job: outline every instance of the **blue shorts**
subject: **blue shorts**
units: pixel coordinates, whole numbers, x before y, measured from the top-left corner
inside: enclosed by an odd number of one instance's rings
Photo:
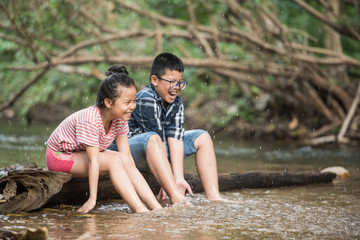
[[[135,162],[137,168],[142,172],[150,172],[147,162],[146,157],[146,150],[147,144],[151,136],[158,134],[154,132],[147,132],[145,133],[139,134],[129,138],[129,143],[132,156]],[[196,153],[196,149],[194,143],[197,138],[202,134],[207,132],[203,130],[198,129],[192,130],[185,131],[183,140],[184,146],[184,157],[186,157]],[[108,148],[108,149],[116,151],[118,150],[115,140]],[[169,159],[169,152],[167,142],[165,142],[167,154]]]

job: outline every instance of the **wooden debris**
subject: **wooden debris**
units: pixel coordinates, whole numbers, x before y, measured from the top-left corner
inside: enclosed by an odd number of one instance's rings
[[[41,208],[42,206],[49,207],[58,206],[62,204],[79,205],[83,204],[88,198],[89,191],[88,178],[74,178],[70,180],[71,175],[59,172],[52,172],[44,170],[23,170],[17,171],[9,172],[8,176],[0,179],[0,193],[6,201],[0,203],[0,211],[8,213],[13,213],[23,211],[29,211]],[[323,172],[318,171],[316,172],[300,172],[296,173],[282,172],[254,172],[231,174],[219,175],[219,187],[220,191],[232,191],[247,188],[265,188],[306,185],[308,184],[327,183],[331,182],[336,177],[335,173],[327,171]],[[108,175],[104,175],[99,178],[98,196],[97,201],[113,199],[121,199],[120,195],[114,189]],[[197,175],[189,174],[185,174],[185,178],[192,188],[193,192],[203,192],[203,188],[200,180]],[[160,188],[159,184],[151,174],[143,174],[153,192],[157,194]]]
[[[62,189],[63,184],[71,179],[71,175],[66,173],[54,172],[43,170],[22,170],[18,171],[12,171],[8,172],[8,175],[0,179],[0,194],[2,194],[4,202],[0,203],[0,211],[11,213],[14,213],[22,211],[29,211],[37,209],[41,207],[57,193]]]
[[[336,178],[336,174],[331,172],[323,172],[318,171],[314,172],[300,172],[296,173],[282,172],[253,172],[243,173],[225,174],[219,175],[219,191],[233,191],[245,188],[268,188],[306,185],[310,184],[329,183]],[[76,178],[64,184],[63,189],[52,198],[46,205],[46,207],[51,207],[63,204],[82,204],[87,200],[89,192],[88,182],[88,178]],[[110,180],[109,175],[101,176],[100,175],[98,195],[98,201],[113,199],[119,199],[120,197],[113,187]],[[190,185],[194,193],[204,191],[200,180],[198,176],[193,174],[185,173],[185,179]],[[158,183],[154,176],[150,174],[143,174],[154,194],[157,194],[160,188]],[[74,194],[74,189],[76,189],[76,194]]]
[[[14,231],[0,230],[0,239],[13,240],[44,240],[48,239],[48,229],[45,227],[39,227],[37,228],[29,228],[23,231],[18,231],[20,232]]]

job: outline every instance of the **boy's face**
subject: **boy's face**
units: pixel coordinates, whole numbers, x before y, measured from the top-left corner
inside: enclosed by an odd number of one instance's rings
[[[172,70],[166,69],[165,75],[161,76],[159,76],[160,78],[154,75],[151,76],[151,81],[157,92],[164,102],[169,104],[173,103],[181,91],[180,87],[178,87],[174,88],[174,87],[178,81],[179,82],[183,81],[183,73],[176,70]],[[172,85],[167,81],[177,81],[172,84]]]

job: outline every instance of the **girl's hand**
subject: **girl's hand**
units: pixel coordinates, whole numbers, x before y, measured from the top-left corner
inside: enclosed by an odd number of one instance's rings
[[[96,199],[91,199],[89,198],[84,204],[82,207],[77,210],[77,212],[83,213],[87,213],[93,209],[95,207],[96,203]]]

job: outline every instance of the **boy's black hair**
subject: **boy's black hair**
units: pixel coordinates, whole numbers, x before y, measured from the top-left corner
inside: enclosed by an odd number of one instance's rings
[[[121,95],[121,91],[119,94],[118,87],[120,86],[128,88],[132,87],[136,88],[135,83],[135,81],[128,74],[128,72],[125,66],[113,65],[108,70],[105,74],[107,76],[101,83],[99,88],[97,97],[96,106],[102,109],[106,108],[105,107],[105,103],[104,102],[105,98],[108,98],[113,101],[118,97]]]
[[[182,60],[173,54],[171,53],[160,53],[160,54],[156,56],[152,64],[152,66],[150,72],[150,79],[152,75],[154,75],[158,77],[163,77],[161,76],[165,75],[166,69],[172,70],[176,70],[180,72],[184,72],[184,66]]]

